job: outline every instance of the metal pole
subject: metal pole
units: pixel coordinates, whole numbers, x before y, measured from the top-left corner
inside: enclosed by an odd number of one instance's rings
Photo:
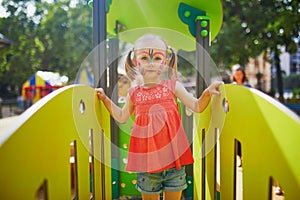
[[[117,72],[118,66],[118,58],[119,46],[118,33],[117,31],[116,36],[117,37],[111,38],[109,40],[109,52],[108,56],[109,66],[109,83],[108,94],[111,98],[114,103],[118,105],[118,70]],[[110,123],[111,133],[111,141],[115,146],[119,147],[119,127],[116,121],[115,121],[113,117],[110,118],[111,124]],[[119,182],[120,173],[119,168],[119,152],[114,148],[112,148],[112,152],[111,155],[112,159],[112,163],[114,163],[117,165],[113,166],[117,168],[112,169],[112,171],[116,177],[111,177],[117,179],[117,182]],[[115,190],[117,191],[113,191],[115,198],[119,198],[120,190],[119,192],[120,188],[119,185]],[[116,22],[116,29],[118,32],[118,22]]]
[[[208,17],[204,16],[200,16],[196,18],[196,47],[197,69],[197,74],[196,91],[197,97],[199,97],[207,86],[208,85],[210,84],[210,59],[209,55],[210,35],[210,22]]]
[[[0,97],[0,120],[3,116],[2,111],[2,99]]]
[[[106,70],[107,66],[106,55],[106,0],[95,0],[93,4],[93,44],[95,53],[94,56],[94,62],[95,60],[94,69],[94,86],[97,87],[102,87],[106,92],[107,90],[107,79]]]
[[[106,71],[107,67],[106,52],[106,0],[94,0],[93,5],[93,35],[94,57],[94,87],[102,87],[107,93],[107,78]],[[104,139],[104,133],[102,130],[101,137],[101,172],[102,192],[101,199],[106,199],[105,180],[105,167],[104,163],[105,161],[104,154],[105,156]]]
[[[210,63],[209,51],[210,37],[210,22],[208,17],[206,16],[198,16],[196,19],[196,50],[197,68],[196,91],[197,98],[198,97],[200,97],[202,93],[205,89],[210,83],[210,67],[209,69]],[[204,128],[202,131],[202,164],[201,168],[202,178],[201,183],[202,181],[202,186],[201,199],[205,199],[206,195],[206,181],[205,177],[206,171],[206,147],[205,142],[206,132]]]

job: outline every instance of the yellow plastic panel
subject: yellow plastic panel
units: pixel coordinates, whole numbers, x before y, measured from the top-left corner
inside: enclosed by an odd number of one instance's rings
[[[300,119],[294,113],[272,98],[257,90],[235,85],[226,85],[226,95],[229,105],[229,111],[226,116],[225,124],[220,136],[221,150],[221,199],[233,199],[234,175],[234,139],[238,139],[242,143],[243,166],[243,200],[262,199],[266,199],[270,198],[269,189],[270,185],[269,181],[271,176],[277,180],[284,191],[284,195],[285,199],[298,199],[300,192],[300,173],[299,169],[300,163],[300,156],[298,152],[300,140],[299,129],[300,131]]]
[[[0,134],[0,186],[1,190],[0,195],[0,199],[36,199],[36,192],[45,180],[48,199],[71,199],[70,143],[76,141],[77,146],[78,184],[78,199],[90,199],[90,178],[89,157],[90,153],[89,144],[89,131],[92,130],[94,134],[94,149],[95,155],[94,173],[95,195],[94,199],[111,199],[111,177],[109,168],[105,166],[105,191],[102,190],[102,174],[100,158],[101,154],[101,144],[105,144],[105,159],[109,165],[110,159],[110,144],[106,142],[101,142],[101,139],[109,140],[109,115],[103,105],[98,100],[93,89],[86,86],[68,86],[53,92],[42,99],[32,106],[21,115],[17,117],[12,125]],[[101,137],[102,131],[106,137]]]
[[[217,140],[219,137],[219,130],[223,130],[222,129],[225,123],[226,113],[223,108],[223,100],[226,99],[226,93],[224,87],[220,87],[221,96],[213,96],[211,102],[205,111],[200,114],[195,114],[195,129],[196,133],[194,139],[193,147],[194,151],[194,157],[195,161],[194,166],[194,199],[202,199],[205,195],[205,199],[214,199],[216,192],[216,177],[215,170],[216,172],[215,153],[215,147]],[[203,157],[205,160],[205,174],[202,174]],[[202,151],[204,144],[205,146],[205,152]],[[202,138],[203,133],[205,136],[204,141]],[[204,180],[205,182],[201,181],[204,175]],[[201,189],[205,186],[205,190]]]
[[[236,138],[242,144],[243,166],[242,172],[243,180],[243,188],[241,192],[244,200],[261,199],[270,199],[270,178],[275,179],[280,185],[283,191],[285,199],[298,199],[300,194],[300,170],[299,172],[300,160],[299,148],[300,140],[300,121],[299,117],[280,103],[263,93],[257,90],[235,85],[224,85],[225,91],[222,88],[222,96],[212,100],[210,107],[204,112],[200,114],[200,119],[195,117],[196,123],[198,122],[196,138],[194,144],[194,154],[195,158],[194,173],[194,183],[195,199],[201,199],[202,195],[202,186],[201,177],[205,175],[205,199],[215,199],[215,153],[213,148],[206,156],[206,173],[202,175],[201,170],[202,161],[199,156],[202,149],[202,143],[199,138],[202,128],[206,130],[206,137],[212,138],[210,129],[220,128],[220,195],[221,199],[235,199],[234,187],[234,142]],[[223,100],[228,101],[229,107],[229,112],[224,111]]]

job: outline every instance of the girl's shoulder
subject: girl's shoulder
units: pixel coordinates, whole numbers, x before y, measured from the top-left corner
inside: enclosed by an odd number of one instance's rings
[[[163,82],[163,85],[167,86],[171,91],[175,91],[176,85],[176,84],[178,80],[177,78],[175,78],[173,79],[164,80]]]
[[[136,85],[131,87],[128,89],[129,96],[130,94],[131,96],[134,92],[135,91],[140,88],[142,87],[140,85]]]

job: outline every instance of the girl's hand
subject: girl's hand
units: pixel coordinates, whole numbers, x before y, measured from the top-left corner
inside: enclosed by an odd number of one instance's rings
[[[221,85],[225,83],[221,81],[216,81],[210,85],[207,89],[210,95],[218,95],[218,96],[220,95],[219,88],[220,84]]]
[[[98,98],[103,101],[107,98],[107,97],[103,89],[101,88],[96,88],[95,90],[97,93]]]

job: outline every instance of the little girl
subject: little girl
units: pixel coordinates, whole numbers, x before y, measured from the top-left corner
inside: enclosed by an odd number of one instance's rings
[[[142,194],[142,199],[159,199],[159,194],[164,190],[164,199],[176,200],[181,198],[181,193],[187,186],[185,176],[185,165],[193,164],[193,157],[181,121],[176,100],[178,99],[189,108],[195,112],[201,112],[208,106],[212,94],[220,95],[217,89],[224,82],[216,82],[205,89],[199,99],[195,98],[185,90],[184,86],[177,80],[177,56],[173,49],[169,48],[164,40],[158,36],[149,34],[141,37],[135,42],[134,49],[130,51],[127,57],[125,67],[128,77],[133,80],[136,80],[139,84],[129,89],[125,105],[121,108],[114,104],[109,97],[106,96],[102,88],[97,88],[96,90],[98,97],[104,104],[112,116],[121,123],[125,123],[134,112],[135,119],[130,140],[130,145],[128,155],[127,171],[137,172],[137,188]]]

